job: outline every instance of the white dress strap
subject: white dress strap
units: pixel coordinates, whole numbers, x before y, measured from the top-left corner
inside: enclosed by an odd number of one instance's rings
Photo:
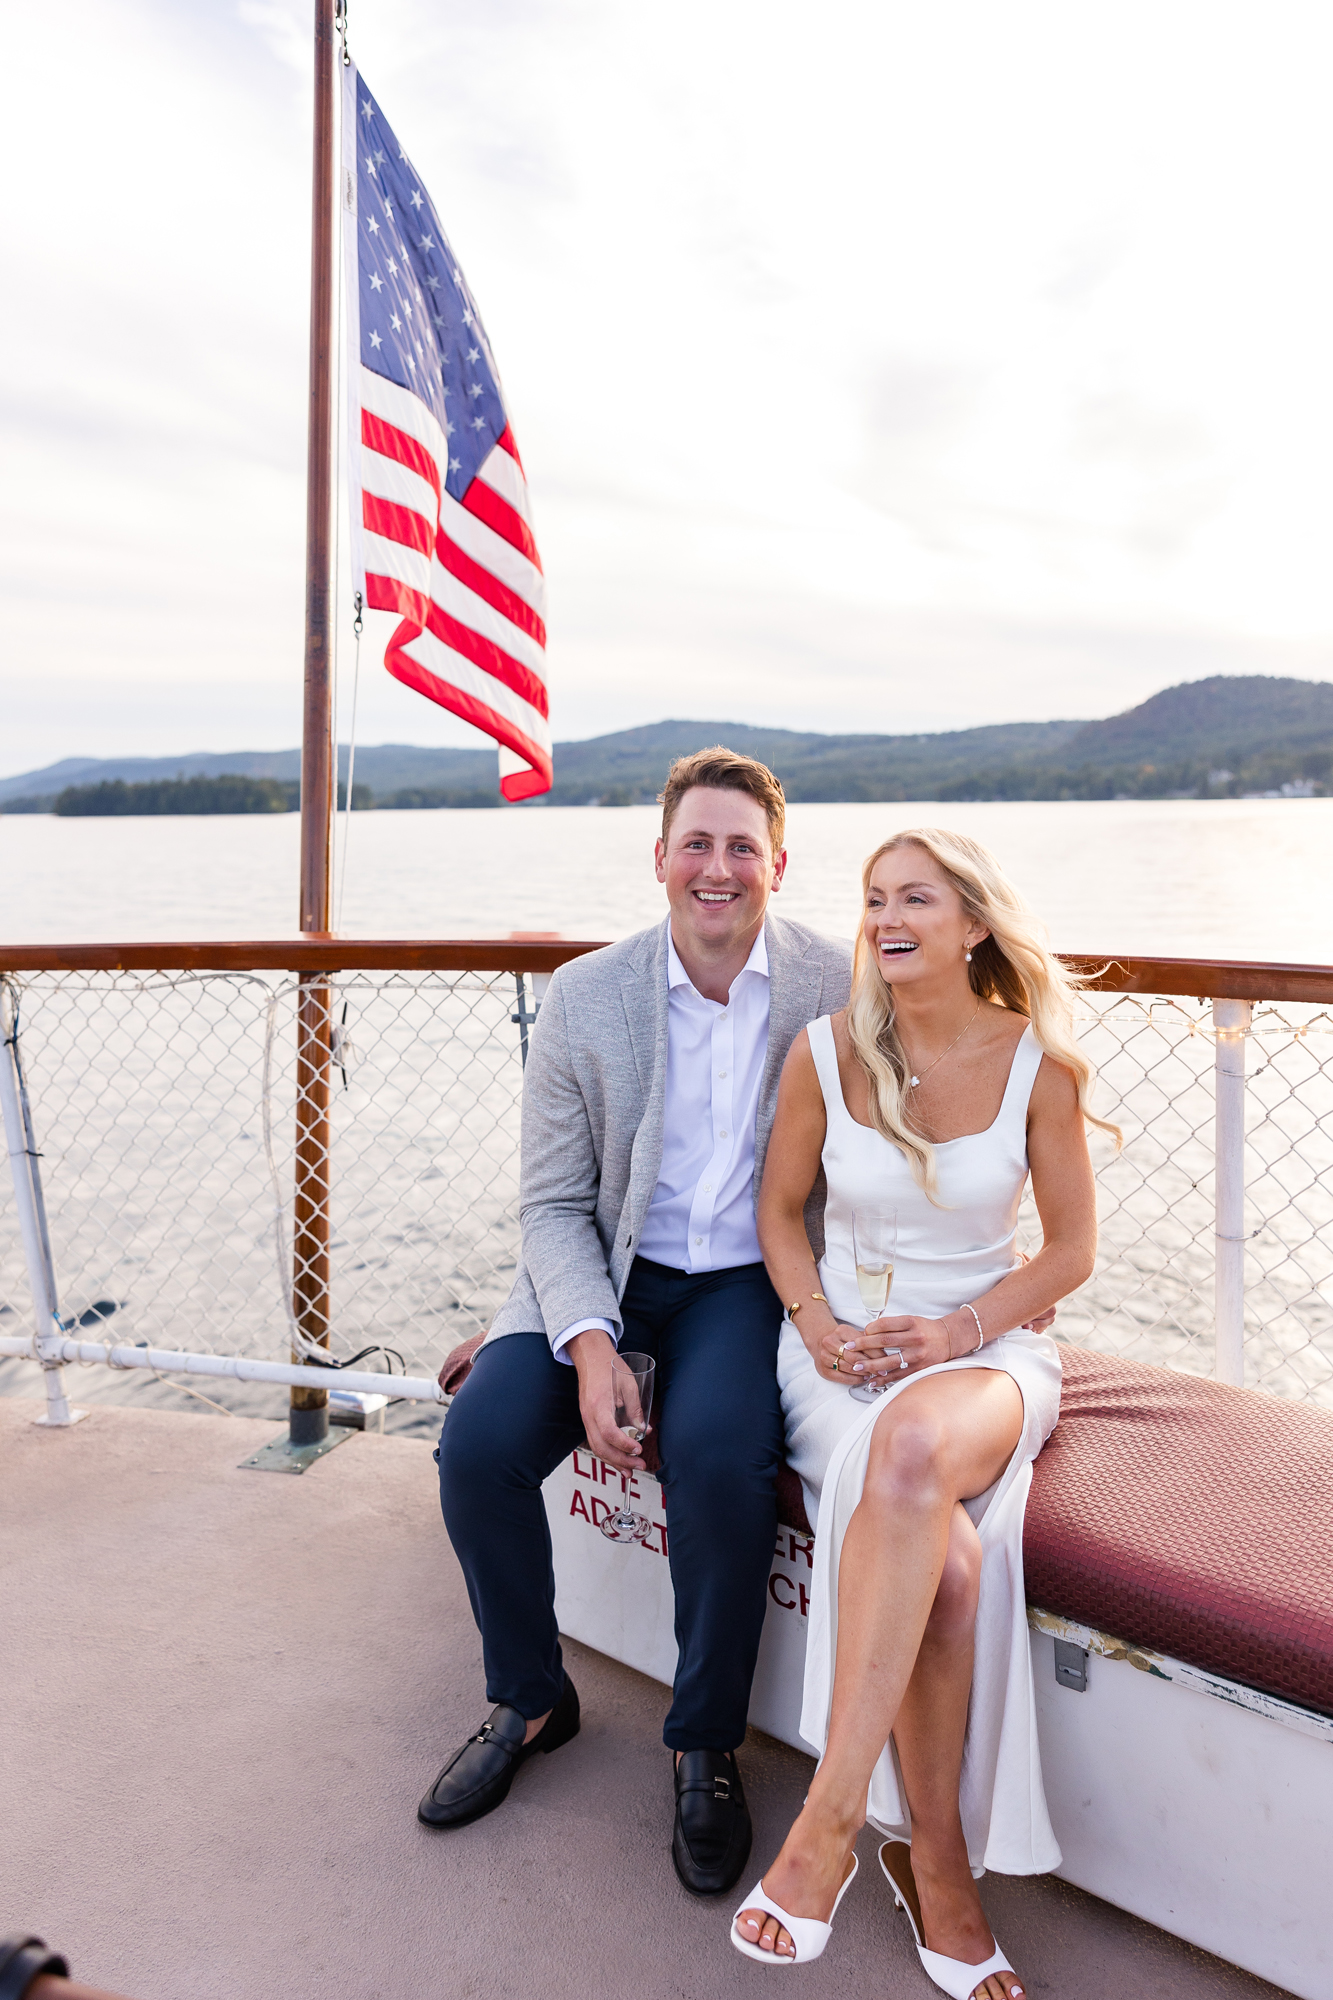
[[[995,1126],[1000,1127],[1013,1121],[1025,1132],[1030,1098],[1044,1053],[1029,1024],[1015,1047],[1008,1080]]]
[[[822,1016],[807,1024],[807,1033],[830,1124],[837,1118],[850,1120],[842,1090],[831,1016]]]

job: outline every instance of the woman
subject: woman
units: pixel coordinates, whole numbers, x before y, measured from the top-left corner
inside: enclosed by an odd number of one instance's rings
[[[1042,943],[1034,920],[987,850],[961,835],[926,828],[897,835],[873,853],[863,870],[864,912],[849,1007],[798,1036],[785,1064],[759,1204],[759,1234],[771,1280],[788,1306],[778,1359],[789,1450],[817,1528],[801,1733],[822,1752],[808,1798],[776,1861],[733,1920],[732,1941],[749,1956],[790,1965],[822,1952],[833,1912],[855,1873],[854,1839],[867,1816],[887,1836],[880,1862],[912,1924],[926,1972],[957,2000],[1020,2000],[1025,1990],[990,1932],[973,1881],[988,1865],[1006,1873],[1047,1872],[1060,1858],[1045,1807],[1038,1761],[1022,1573],[1022,1525],[1033,1460],[1058,1419],[1061,1373],[1057,1347],[1042,1331],[1055,1304],[1091,1274],[1096,1240],[1094,1189],[1085,1131],[1093,1073],[1073,1040],[1071,979]],[[897,1256],[889,1309],[869,1323],[858,1294],[852,1224],[857,1205],[897,1209]],[[1028,1263],[1014,1257],[1016,1210],[1030,1169],[1044,1245]],[[827,1179],[826,1252],[816,1272],[802,1211],[822,1166]],[[863,1400],[847,1393],[859,1384],[884,1391]]]

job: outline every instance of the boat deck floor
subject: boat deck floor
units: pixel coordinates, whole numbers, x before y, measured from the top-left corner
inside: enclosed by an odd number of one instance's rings
[[[458,1834],[434,1834],[417,1825],[414,1805],[446,1754],[484,1715],[479,1642],[439,1515],[430,1445],[417,1439],[355,1435],[297,1478],[238,1469],[276,1428],[250,1419],[101,1407],[70,1432],[33,1428],[36,1403],[0,1397],[0,1688],[0,1932],[26,1925],[67,1953],[75,1976],[142,2000],[347,1996],[352,2000],[574,1995],[589,2000],[756,1993],[765,1975],[728,1948],[724,1905],[693,1900],[676,1883],[668,1857],[671,1785],[661,1733],[664,1688],[575,1644],[566,1654],[583,1702],[583,1733],[561,1752],[525,1768],[501,1811]],[[1280,1991],[1056,1880],[989,1877],[982,1896],[1032,1995],[1133,1996],[1133,2000],[1257,2000]],[[863,1837],[863,1884],[844,1906],[830,1949],[800,1982],[809,2000],[924,2000],[931,1992]],[[810,1760],[753,1733],[742,1756],[756,1824],[756,1868],[774,1852],[809,1782]]]

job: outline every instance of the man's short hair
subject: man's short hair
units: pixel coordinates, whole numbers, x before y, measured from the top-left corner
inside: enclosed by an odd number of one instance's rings
[[[785,833],[785,795],[780,779],[762,763],[718,745],[674,760],[658,802],[663,807],[662,838],[666,843],[672,822],[684,796],[691,788],[703,787],[741,791],[756,800],[765,810],[774,856],[782,851]]]

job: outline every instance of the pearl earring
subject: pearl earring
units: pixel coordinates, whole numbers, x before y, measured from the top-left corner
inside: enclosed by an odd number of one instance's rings
[[[964,952],[965,961],[970,964],[972,961],[972,954],[970,950],[965,948],[965,954]]]

